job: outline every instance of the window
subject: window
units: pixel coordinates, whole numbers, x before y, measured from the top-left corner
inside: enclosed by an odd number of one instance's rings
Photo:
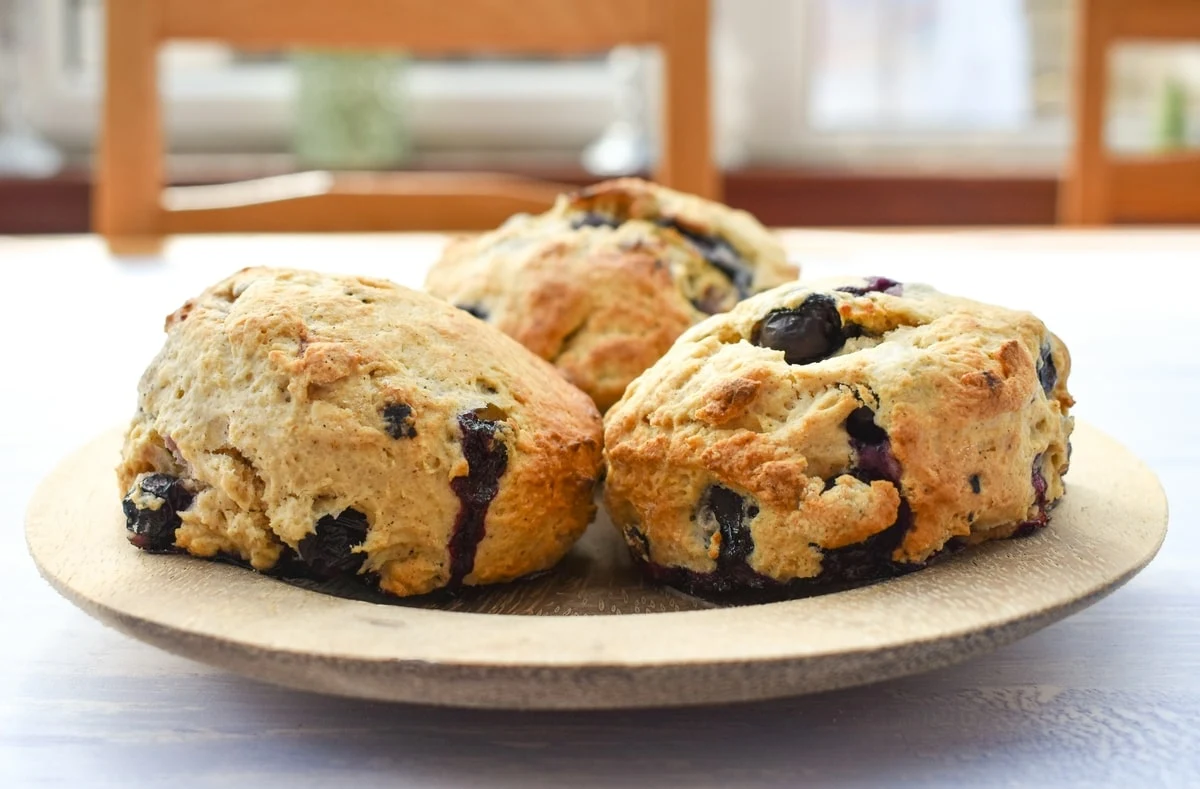
[[[722,163],[791,164],[877,169],[1010,169],[1054,171],[1064,158],[1068,138],[1071,0],[714,0],[714,125]],[[500,157],[577,162],[580,151],[612,122],[621,91],[642,90],[645,120],[655,118],[658,65],[652,52],[642,55],[640,74],[621,77],[600,57],[571,60],[491,60],[417,61],[407,71],[411,135],[423,158],[494,162]],[[286,55],[244,55],[218,45],[187,42],[164,48],[161,65],[167,135],[172,152],[218,152],[286,159],[291,142],[296,75]],[[35,45],[27,51],[30,113],[36,126],[66,151],[85,156],[95,136],[100,86],[102,0],[42,0],[33,4]],[[1168,72],[1177,76],[1185,99],[1200,83],[1200,56],[1129,50],[1116,57],[1111,141],[1125,151],[1153,146]]]
[[[558,61],[418,61],[409,68],[406,91],[411,98],[411,133],[422,150],[575,150],[600,134],[612,113],[611,82],[603,58]],[[289,150],[296,75],[286,55],[243,55],[216,43],[173,42],[164,48],[160,60],[160,85],[164,95],[164,120],[169,146],[173,151],[282,152]],[[36,46],[27,49],[26,73],[30,84],[26,93],[31,119],[51,140],[73,153],[89,151],[97,128],[101,87],[102,0],[49,0],[36,4],[31,26]]]
[[[1066,61],[1066,3],[1056,0],[972,0],[813,0],[808,3],[807,135],[800,144],[807,157],[864,165],[919,167],[951,164],[973,168],[1052,166],[1062,154],[1066,139],[1063,84]]]
[[[1126,154],[1138,154],[1157,149],[1200,146],[1200,65],[1200,48],[1195,45],[1129,44],[1117,45],[1110,59],[1111,97],[1106,125],[1107,144],[1114,150]]]

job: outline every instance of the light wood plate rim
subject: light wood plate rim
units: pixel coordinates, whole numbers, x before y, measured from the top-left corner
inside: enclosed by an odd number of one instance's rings
[[[1068,491],[1049,528],[1031,538],[982,546],[909,576],[836,594],[750,607],[600,616],[505,616],[386,606],[319,595],[240,569],[177,556],[149,556],[128,547],[118,527],[120,515],[113,474],[120,431],[108,432],[71,455],[43,482],[31,502],[25,527],[29,549],[42,575],[65,597],[99,620],[167,650],[257,678],[307,690],[378,699],[478,707],[579,708],[663,706],[771,698],[867,683],[948,665],[1016,640],[1092,603],[1119,587],[1152,559],[1166,534],[1166,499],[1154,474],[1124,448],[1089,425],[1078,425]]]

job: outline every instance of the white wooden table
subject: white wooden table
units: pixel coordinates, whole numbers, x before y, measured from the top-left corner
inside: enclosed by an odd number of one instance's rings
[[[1076,413],[1122,440],[1159,472],[1172,508],[1171,531],[1159,558],[1129,585],[1085,612],[982,659],[934,673],[820,696],[722,708],[608,713],[508,713],[393,706],[309,695],[267,686],[171,656],[107,630],[57,596],[38,576],[23,547],[23,511],[34,486],[65,452],[132,413],[137,376],[161,343],[162,317],[201,287],[243,265],[274,264],[372,273],[417,287],[443,240],[434,236],[360,236],[183,238],[158,258],[113,260],[93,238],[0,239],[0,379],[3,426],[0,462],[0,745],[0,788],[43,784],[75,787],[152,785],[203,786],[701,786],[1017,785],[1200,786],[1200,417],[1193,413],[1200,396],[1200,230],[1129,232],[787,233],[787,241],[809,276],[848,271],[932,282],[944,290],[1035,311],[1071,346]]]

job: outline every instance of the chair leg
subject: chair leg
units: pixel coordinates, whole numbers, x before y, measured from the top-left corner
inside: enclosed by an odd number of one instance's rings
[[[1059,203],[1060,223],[1072,225],[1100,225],[1112,221],[1108,209],[1108,184],[1104,132],[1104,112],[1108,81],[1107,51],[1111,38],[1111,0],[1077,0],[1075,54],[1075,93],[1073,97],[1074,141],[1063,178]]]
[[[663,185],[712,199],[720,199],[720,185],[713,153],[709,63],[709,0],[657,0],[654,5],[662,31],[664,66],[661,144],[662,153],[656,177]]]
[[[158,10],[156,0],[106,0],[105,76],[106,90],[93,205],[93,228],[105,236],[114,251],[142,251],[153,246],[154,240],[159,237],[160,195],[163,182],[162,141],[157,80]]]

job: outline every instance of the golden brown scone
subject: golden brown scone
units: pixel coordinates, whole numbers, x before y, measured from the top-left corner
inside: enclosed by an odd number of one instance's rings
[[[604,410],[620,397],[628,383],[656,360],[687,327],[710,314],[726,311],[747,295],[793,280],[797,275],[774,236],[747,213],[637,179],[627,178],[602,183],[560,199],[551,210],[538,216],[518,215],[494,232],[452,244],[428,275],[426,289],[502,330],[554,365]]]
[[[131,543],[150,550],[183,550],[200,557],[231,557],[264,572],[325,580],[355,575],[395,595],[413,595],[447,587],[504,582],[554,565],[582,533],[593,515],[593,489],[600,467],[601,423],[594,403],[521,345],[444,302],[384,281],[303,271],[257,268],[243,270],[192,299],[167,319],[165,346],[142,377],[137,413],[127,434],[118,475]]]
[[[687,331],[658,363],[637,379],[605,417],[606,505],[636,557],[655,578],[698,592],[753,588],[774,590],[803,589],[817,583],[867,580],[916,568],[947,547],[1030,532],[1048,521],[1048,509],[1064,492],[1062,477],[1068,467],[1072,399],[1066,387],[1070,361],[1067,349],[1035,316],[942,294],[928,287],[873,278],[779,286]]]

